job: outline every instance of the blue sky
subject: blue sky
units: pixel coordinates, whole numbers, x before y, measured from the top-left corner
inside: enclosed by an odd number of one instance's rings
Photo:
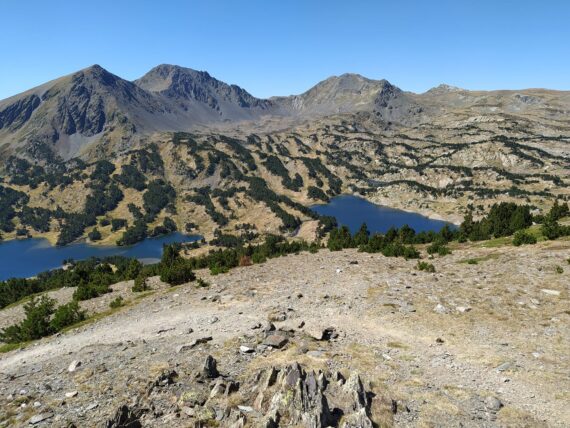
[[[570,1],[457,0],[453,1],[405,0],[392,1],[278,0],[126,1],[1,0],[0,5],[0,27],[3,33],[0,55],[0,100],[49,80],[96,63],[128,80],[138,78],[155,65],[169,63],[206,71],[225,82],[238,84],[259,97],[300,93],[324,78],[346,72],[356,72],[371,78],[385,78],[403,89],[420,92],[442,83],[473,89],[545,87],[570,90]]]

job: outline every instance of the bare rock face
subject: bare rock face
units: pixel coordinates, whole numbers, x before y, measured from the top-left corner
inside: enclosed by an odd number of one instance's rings
[[[370,401],[358,374],[353,373],[346,385],[342,387],[336,382],[331,382],[334,378],[332,374],[319,371],[308,371],[298,364],[297,363],[281,368],[271,367],[258,373],[249,385],[250,391],[241,390],[242,394],[249,393],[253,399],[251,403],[252,413],[241,412],[232,423],[250,422],[254,417],[259,424],[254,426],[274,427],[285,426],[300,426],[316,428],[331,426],[364,427],[373,426],[370,417]],[[333,401],[337,406],[330,405]]]

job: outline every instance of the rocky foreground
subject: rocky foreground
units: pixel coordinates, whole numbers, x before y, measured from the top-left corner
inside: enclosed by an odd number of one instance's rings
[[[138,297],[130,291],[130,283],[116,284],[113,293],[84,303],[87,310],[99,312],[119,294],[130,303],[100,320],[3,355],[0,360],[0,426],[111,427],[184,427],[188,426],[259,427],[485,426],[492,427],[570,426],[570,265],[570,241],[556,241],[533,246],[488,248],[466,245],[455,248],[452,255],[432,260],[436,273],[417,272],[415,262],[352,251],[308,253],[280,258],[213,277],[204,271],[197,274],[211,284],[208,288],[196,288],[194,284],[169,288],[155,279],[153,292]],[[0,311],[0,328],[21,318],[21,306]],[[70,298],[72,290],[66,289],[49,293],[62,302]]]

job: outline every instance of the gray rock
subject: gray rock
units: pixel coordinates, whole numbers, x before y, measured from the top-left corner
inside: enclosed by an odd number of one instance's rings
[[[497,398],[493,396],[490,396],[485,399],[484,403],[487,409],[494,411],[498,411],[499,410],[503,407],[503,403]]]
[[[286,336],[278,334],[273,334],[269,336],[264,340],[263,344],[267,346],[270,346],[274,348],[282,348],[288,342],[288,338]]]
[[[88,411],[92,410],[98,407],[100,405],[97,403],[92,403],[90,404],[84,408],[86,409],[84,410]]]
[[[505,362],[503,363],[497,367],[496,366],[496,370],[499,372],[502,372],[510,369],[512,366],[513,365],[512,362]]]
[[[52,418],[54,414],[50,412],[51,413],[44,413],[36,415],[35,415],[29,420],[29,424],[31,425],[35,425],[42,422]]]
[[[217,369],[217,361],[210,355],[208,355],[206,359],[202,370],[202,374],[207,378],[215,378],[219,376],[219,373]]]
[[[191,342],[190,343],[181,345],[177,347],[176,352],[178,353],[191,349],[200,344],[202,344],[207,343],[207,342],[212,340],[212,336],[205,336],[207,337],[203,337],[195,339]]]

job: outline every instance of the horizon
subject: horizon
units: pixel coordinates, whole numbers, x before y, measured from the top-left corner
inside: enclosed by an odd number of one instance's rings
[[[477,91],[539,89],[570,90],[570,78],[565,72],[570,66],[566,46],[570,36],[565,20],[570,13],[570,4],[560,1],[551,1],[546,8],[528,0],[520,2],[506,1],[498,5],[489,0],[472,5],[445,0],[426,2],[411,0],[398,3],[363,1],[347,4],[343,2],[304,2],[297,0],[281,4],[269,4],[256,0],[240,6],[228,0],[220,0],[206,4],[176,0],[164,2],[159,6],[125,1],[120,3],[104,0],[95,6],[62,1],[54,5],[36,1],[3,5],[4,26],[11,43],[6,44],[0,69],[0,99],[8,98],[47,82],[96,64],[127,80],[134,81],[156,65],[167,63],[204,71],[222,81],[240,86],[258,98],[300,94],[326,78],[352,72],[376,80],[385,79],[406,91],[422,93],[441,84]],[[46,23],[57,23],[46,29]]]
[[[348,71],[343,73],[328,76],[324,77],[300,92],[287,94],[275,94],[264,97],[256,97],[260,99],[268,99],[278,97],[298,96],[308,91],[317,85],[329,79],[336,78],[346,75],[355,75],[369,80],[376,81],[385,80],[404,91],[416,94],[421,94],[437,88],[441,86],[447,86],[451,88],[473,92],[521,91],[544,90],[549,91],[566,92],[570,90],[542,87],[501,88],[489,89],[475,89],[460,87],[442,82],[421,92],[412,91],[402,87],[387,79],[379,78],[374,78],[358,73]],[[253,95],[249,89],[233,82],[224,81],[207,70],[201,70],[184,65],[160,63],[152,67],[144,73],[134,79],[126,79],[101,64],[92,64],[74,71],[69,72],[55,78],[46,80],[21,92],[10,95],[4,98],[0,98],[0,102],[6,100],[54,81],[94,67],[99,67],[108,72],[130,82],[134,82],[156,67],[165,65],[189,69],[199,72],[206,72],[213,78],[224,83],[231,85],[236,85]]]

